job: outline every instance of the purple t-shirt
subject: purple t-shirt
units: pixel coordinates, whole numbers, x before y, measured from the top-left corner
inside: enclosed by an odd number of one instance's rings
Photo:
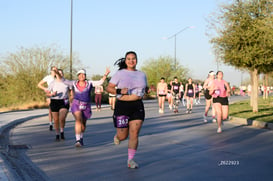
[[[128,88],[128,94],[133,94],[141,97],[144,96],[145,92],[145,88],[147,87],[147,79],[145,73],[142,72],[137,70],[135,71],[131,71],[124,69],[117,71],[112,77],[110,81],[110,83],[114,84],[116,85],[118,89],[127,88]]]
[[[94,85],[95,86],[101,85],[103,84],[103,80],[98,80],[100,81],[86,81],[86,86],[83,91],[80,91],[77,87],[77,82],[79,81],[73,81],[74,96],[74,100],[75,99],[79,101],[86,102],[91,102],[91,91]]]

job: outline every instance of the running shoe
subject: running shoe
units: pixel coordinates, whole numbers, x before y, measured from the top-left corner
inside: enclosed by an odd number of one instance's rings
[[[188,108],[186,111],[186,114],[190,113],[189,112]]]
[[[83,139],[84,138],[80,138],[80,142],[82,146],[84,146]]]
[[[120,140],[118,139],[116,135],[114,137],[114,144],[116,145],[120,144]]]
[[[50,131],[54,130],[53,129],[53,125],[50,125],[49,128]]]
[[[217,130],[217,133],[221,133],[222,131],[221,127],[220,126]]]
[[[61,139],[64,140],[65,139],[64,134],[64,132],[61,132]]]
[[[134,168],[132,169],[138,168],[138,164],[133,160],[132,159],[127,161],[128,165],[127,163],[128,167],[129,168]]]
[[[172,105],[169,105],[169,109],[172,110]]]
[[[204,121],[206,124],[207,122],[207,116],[203,115]]]
[[[60,135],[56,135],[56,139],[54,140],[59,141],[60,141]]]
[[[189,113],[192,113],[192,109],[191,110],[190,108]]]
[[[215,123],[217,122],[215,118],[213,118],[212,122]]]
[[[77,140],[75,143],[75,147],[81,147],[82,146],[81,141],[82,140]]]

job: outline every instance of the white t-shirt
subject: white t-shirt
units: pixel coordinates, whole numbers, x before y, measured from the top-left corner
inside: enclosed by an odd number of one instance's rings
[[[43,81],[47,82],[48,87],[54,80],[54,77],[50,75],[48,75],[44,77],[43,80]]]

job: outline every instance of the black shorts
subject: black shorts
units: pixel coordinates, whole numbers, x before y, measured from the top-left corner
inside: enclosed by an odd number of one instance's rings
[[[67,99],[59,99],[61,100],[57,99],[51,99],[50,104],[50,108],[52,112],[59,112],[59,110],[63,108],[68,109],[69,109],[69,100]]]
[[[195,93],[195,97],[199,97],[199,94],[201,93],[197,92]]]
[[[218,98],[213,98],[213,103],[220,103],[222,105],[229,105],[228,97],[216,97]]]
[[[162,97],[166,97],[166,94],[160,94],[157,96]]]
[[[207,88],[204,92],[204,97],[209,100],[210,99],[213,97],[209,94],[209,90]]]
[[[116,126],[117,128],[116,120],[115,118],[119,116],[129,116],[128,121],[135,120],[140,120],[144,121],[145,115],[144,105],[142,101],[143,100],[131,101],[122,101],[118,100],[116,103],[113,118],[115,128]]]

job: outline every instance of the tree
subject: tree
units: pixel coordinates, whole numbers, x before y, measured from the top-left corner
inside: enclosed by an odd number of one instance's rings
[[[214,29],[217,35],[211,39],[216,54],[219,59],[226,64],[234,66],[240,69],[249,71],[251,76],[252,92],[251,98],[252,100],[253,112],[258,112],[258,75],[261,73],[267,73],[273,70],[273,58],[272,54],[273,50],[273,33],[272,29],[273,25],[273,20],[272,16],[273,8],[273,0],[255,0],[251,1],[247,0],[237,0],[232,3],[220,6],[220,10],[218,15],[211,19],[211,28]]]
[[[0,67],[0,92],[1,90],[0,99],[0,107],[15,104],[31,102],[39,102],[45,100],[45,93],[39,89],[37,87],[38,82],[45,76],[47,75],[50,69],[53,65],[63,69],[65,74],[69,71],[69,67],[67,62],[69,62],[69,57],[65,55],[58,51],[56,47],[43,47],[25,48],[21,47],[17,52],[13,53],[9,53],[5,56],[1,58]],[[79,61],[75,58],[78,62],[75,62],[75,65],[79,65]],[[74,73],[78,68],[74,66]]]
[[[149,85],[157,85],[157,84],[160,80],[161,77],[164,77],[166,82],[173,80],[173,79],[176,75],[178,78],[178,80],[182,80],[181,81],[188,78],[188,69],[180,65],[179,65],[178,61],[176,64],[176,68],[175,69],[175,64],[173,59],[168,56],[166,57],[162,57],[162,56],[157,59],[151,59],[145,62],[141,68],[142,71],[146,73]]]

